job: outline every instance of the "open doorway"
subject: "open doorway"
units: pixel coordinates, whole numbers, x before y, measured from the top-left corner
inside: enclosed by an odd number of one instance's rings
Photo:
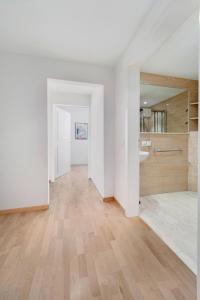
[[[72,167],[83,165],[87,166],[87,177],[92,180],[102,198],[104,198],[104,112],[104,89],[102,85],[75,82],[53,79],[47,79],[48,100],[48,181],[53,182],[58,178],[65,175],[70,172]]]
[[[55,179],[66,174],[71,171],[71,169],[77,166],[81,166],[88,170],[89,143],[89,106],[67,105],[53,105],[54,113],[53,123],[54,139],[54,165]]]
[[[140,170],[140,216],[165,242],[194,273],[197,274],[197,204],[198,200],[197,187],[198,174],[197,170],[198,162],[197,156],[198,150],[198,80],[146,73],[141,73],[140,96]]]

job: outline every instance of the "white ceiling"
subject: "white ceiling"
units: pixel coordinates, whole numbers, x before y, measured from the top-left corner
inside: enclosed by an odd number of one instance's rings
[[[163,44],[159,50],[155,52],[153,56],[143,65],[142,70],[146,72],[181,77],[185,78],[198,79],[198,39],[199,21],[198,12],[196,12]]]
[[[71,60],[109,65],[113,65],[119,58],[127,46],[152,5],[156,0],[142,0],[138,1],[134,0],[56,0],[0,0],[0,50],[56,58],[66,60]]]
[[[92,0],[0,0],[0,50],[5,51],[34,55],[71,61],[77,61],[108,65],[114,65],[123,54],[127,53],[139,63],[138,58],[134,51],[146,55],[147,51],[151,55],[156,52],[143,66],[144,71],[190,78],[197,78],[198,38],[198,13],[183,24],[185,20],[193,14],[198,5],[198,0]],[[156,51],[158,43],[158,39],[163,43],[160,49]],[[155,46],[154,51],[147,50]],[[147,44],[141,44],[141,40]]]
[[[165,100],[184,92],[184,89],[171,88],[158,86],[148,85],[141,84],[140,87],[140,107],[150,107]],[[148,102],[146,103],[148,104],[144,104],[144,101]]]

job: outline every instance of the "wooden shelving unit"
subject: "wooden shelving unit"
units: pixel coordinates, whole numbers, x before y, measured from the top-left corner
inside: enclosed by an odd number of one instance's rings
[[[198,86],[195,86],[197,87],[189,91],[189,131],[197,131],[198,129],[198,111],[199,107],[198,96]]]

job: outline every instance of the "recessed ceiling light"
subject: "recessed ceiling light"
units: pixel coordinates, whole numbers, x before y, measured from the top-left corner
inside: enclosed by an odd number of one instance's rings
[[[144,105],[148,104],[148,102],[146,101],[144,101]]]

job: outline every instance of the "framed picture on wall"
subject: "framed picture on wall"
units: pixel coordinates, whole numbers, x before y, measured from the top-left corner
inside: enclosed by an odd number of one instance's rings
[[[80,140],[87,140],[88,138],[88,123],[77,123],[76,121],[75,126],[75,139]]]

